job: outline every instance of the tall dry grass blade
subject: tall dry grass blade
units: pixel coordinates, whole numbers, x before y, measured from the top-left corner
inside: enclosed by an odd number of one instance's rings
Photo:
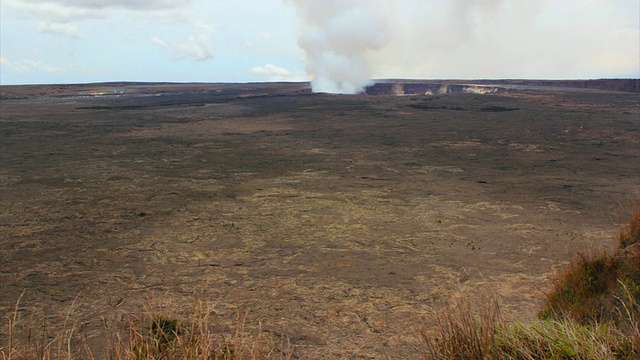
[[[17,352],[15,340],[15,331],[18,319],[19,305],[26,291],[27,290],[23,290],[16,302],[13,313],[13,316],[7,316],[8,324],[8,345],[0,347],[0,354],[3,360],[9,360],[13,358]],[[5,350],[7,351],[5,354]]]
[[[428,359],[487,359],[494,346],[496,330],[501,323],[500,308],[497,300],[490,296],[483,296],[480,301],[481,305],[474,308],[468,300],[459,300],[454,304],[448,306],[436,316],[436,327],[434,332],[430,332],[425,327],[420,331],[422,340],[426,350],[423,355]]]

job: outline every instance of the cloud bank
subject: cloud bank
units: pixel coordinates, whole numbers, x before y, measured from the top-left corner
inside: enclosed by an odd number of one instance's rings
[[[59,35],[73,39],[80,39],[84,37],[79,31],[75,25],[68,23],[63,23],[43,21],[38,24],[38,30],[44,33],[48,33],[54,35]]]
[[[21,0],[15,2],[21,2],[27,4],[41,5],[54,4],[64,7],[84,9],[102,9],[112,7],[118,7],[133,10],[157,10],[173,8],[184,6],[192,1],[187,0]]]
[[[107,22],[114,12],[121,11],[136,13],[136,17],[140,22],[155,19],[159,24],[174,26],[179,23],[191,28],[191,32],[181,35],[173,34],[174,38],[168,40],[155,36],[150,36],[150,42],[155,45],[167,49],[165,53],[167,58],[174,60],[181,60],[190,59],[198,61],[213,59],[212,38],[214,27],[208,23],[198,14],[190,10],[189,6],[192,2],[188,0],[3,0],[4,4],[9,9],[38,20],[37,28],[39,32],[75,40],[87,39],[82,30],[83,21],[99,19]]]

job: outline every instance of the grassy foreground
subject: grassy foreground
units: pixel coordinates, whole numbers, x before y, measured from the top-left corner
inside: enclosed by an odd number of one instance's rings
[[[501,318],[499,304],[494,298],[482,299],[483,307],[475,308],[467,302],[459,302],[438,313],[436,330],[424,328],[420,332],[422,357],[428,359],[640,359],[640,208],[638,206],[627,226],[620,230],[617,250],[612,254],[580,254],[556,280],[538,319],[528,322],[505,323]],[[294,348],[284,339],[277,338],[255,326],[249,328],[239,316],[235,333],[229,337],[211,332],[210,315],[213,310],[199,303],[193,310],[193,316],[186,322],[150,310],[144,311],[142,316],[130,316],[126,330],[105,326],[105,349],[100,349],[100,358],[134,360],[187,359],[219,360],[232,359],[295,359]],[[96,359],[93,350],[87,345],[79,345],[72,325],[54,337],[28,328],[18,315],[19,300],[15,312],[5,319],[9,335],[9,344],[0,344],[0,360]]]
[[[481,301],[485,306],[476,310],[466,302],[460,302],[442,312],[438,317],[438,323],[435,333],[422,330],[423,350],[425,359],[640,359],[640,206],[633,213],[629,224],[621,230],[618,236],[618,247],[613,254],[604,253],[588,255],[580,254],[554,282],[552,291],[547,295],[544,308],[540,312],[538,319],[525,323],[506,324],[501,320],[499,304],[493,299]]]
[[[235,332],[230,335],[223,335],[210,331],[213,325],[211,322],[212,308],[199,302],[192,310],[189,322],[183,322],[174,317],[157,314],[153,309],[142,310],[140,316],[128,314],[126,330],[114,327],[109,321],[103,320],[105,327],[105,337],[101,340],[102,348],[92,349],[87,342],[74,333],[74,325],[66,326],[51,339],[47,333],[27,324],[17,316],[17,311],[8,320],[9,344],[0,348],[0,360],[7,360],[92,359],[127,360],[194,359],[211,360],[254,359],[292,359],[292,348],[288,342],[260,329],[260,326],[247,325],[244,317],[238,316]],[[99,355],[93,354],[97,350]]]

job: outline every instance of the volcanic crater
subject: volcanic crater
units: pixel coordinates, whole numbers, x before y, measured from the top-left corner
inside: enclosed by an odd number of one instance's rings
[[[117,83],[51,86],[3,86],[0,107],[0,312],[3,319],[17,311],[25,319],[45,316],[52,331],[73,320],[77,333],[99,348],[104,335],[104,319],[124,328],[123,314],[134,313],[150,303],[179,317],[186,317],[198,300],[212,304],[216,332],[234,333],[239,314],[263,330],[287,338],[299,358],[414,358],[419,324],[432,324],[437,308],[450,299],[489,290],[498,297],[508,318],[534,317],[552,275],[579,251],[612,248],[615,234],[640,194],[640,111],[637,80],[589,82],[430,82],[390,80],[371,86],[361,95],[311,94],[307,83],[223,84],[169,84]],[[8,342],[8,328],[1,326],[0,345]]]

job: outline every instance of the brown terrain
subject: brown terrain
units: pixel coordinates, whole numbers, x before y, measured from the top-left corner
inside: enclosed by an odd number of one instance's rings
[[[298,358],[416,358],[417,331],[422,323],[431,324],[438,307],[455,297],[491,292],[499,298],[507,317],[525,319],[535,316],[552,275],[578,252],[612,248],[617,230],[640,195],[640,106],[636,80],[595,84],[498,82],[402,82],[397,80],[374,85],[363,95],[310,94],[307,84],[158,84],[124,83],[49,86],[5,86],[1,87],[0,119],[0,347],[8,342],[7,316],[45,322],[52,332],[72,322],[76,333],[98,347],[104,340],[104,321],[124,328],[123,314],[134,313],[148,305],[186,319],[197,301],[213,304],[213,323],[221,334],[234,332],[238,314],[250,325],[288,340]]]

